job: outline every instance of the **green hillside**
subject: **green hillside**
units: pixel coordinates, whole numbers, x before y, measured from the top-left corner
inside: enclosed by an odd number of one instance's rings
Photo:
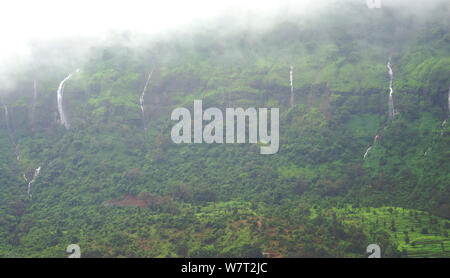
[[[88,55],[81,58],[75,54],[77,46],[34,44],[33,61],[11,74],[16,86],[1,90],[0,142],[0,257],[66,257],[65,248],[72,243],[80,245],[83,257],[255,257],[267,253],[274,257],[367,257],[366,248],[371,242],[380,245],[383,257],[450,257],[450,123],[442,124],[449,114],[450,57],[449,4],[443,3],[431,12],[419,15],[397,14],[388,9],[370,10],[361,1],[341,9],[331,9],[307,18],[291,17],[280,20],[267,30],[257,32],[234,26],[209,25],[188,34],[181,32],[162,38],[127,32],[112,33],[105,41],[90,47]],[[175,121],[170,120],[171,111],[179,106],[193,110],[194,100],[203,100],[203,108],[252,107],[280,108],[280,146],[277,154],[261,156],[258,144],[174,144],[170,136]],[[63,108],[70,124],[68,130],[58,122],[57,92],[60,82],[70,73],[74,74],[65,84]],[[395,119],[388,118],[389,78],[387,64],[390,56],[392,65]],[[152,76],[144,98],[144,117],[140,108],[140,97],[150,71]],[[290,105],[289,71],[293,65],[294,106]],[[31,197],[27,193],[27,186],[38,166],[41,172],[31,185]],[[50,63],[48,58],[56,52],[61,57],[58,63]],[[35,80],[37,97],[33,97]],[[363,154],[372,146],[365,159]]]

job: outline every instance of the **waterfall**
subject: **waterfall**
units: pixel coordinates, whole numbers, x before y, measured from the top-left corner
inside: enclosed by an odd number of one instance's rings
[[[36,80],[34,80],[33,85],[34,90],[33,91],[33,101],[31,111],[31,120],[33,128],[34,128],[34,122],[35,112],[37,100],[37,84]]]
[[[450,87],[449,85],[448,98],[448,112],[447,117],[450,117]]]
[[[69,128],[69,125],[66,119],[66,117],[63,108],[63,96],[65,84],[66,81],[72,77],[72,74],[70,74],[64,79],[63,79],[58,88],[57,95],[57,100],[58,110],[60,118],[60,123],[66,127],[67,128]]]
[[[370,146],[366,151],[363,157],[363,160],[365,160],[367,155],[372,148],[372,146]]]
[[[367,156],[370,151],[375,145],[379,136],[378,133],[374,138],[373,145],[368,148],[364,154],[363,159],[364,160],[365,160]]]
[[[30,192],[31,192],[31,186],[34,182],[35,180],[38,176],[40,172],[41,168],[40,166],[35,170],[32,180],[28,183],[27,193],[31,198],[32,196]],[[24,177],[26,181],[26,177],[24,175]]]
[[[145,93],[146,93],[148,86],[150,82],[153,71],[152,69],[149,74],[145,85],[143,90],[140,96],[140,106],[142,114],[142,118],[143,122],[144,130],[146,130],[145,123],[145,118],[144,101]]]
[[[20,161],[20,150],[19,146],[15,143],[14,139],[10,126],[8,109],[6,105],[4,103],[5,119],[7,128],[9,137],[10,137],[11,142],[14,147],[14,152],[16,156],[16,160],[19,161]]]
[[[293,83],[293,70],[294,68],[291,64],[290,69],[290,85],[291,89],[290,100],[290,106],[292,107],[294,104],[294,100]]]
[[[450,87],[449,85],[448,98],[448,105],[447,118],[445,119],[444,120],[441,125],[441,136],[443,135],[443,131],[446,125],[447,121],[450,117]]]
[[[10,130],[9,119],[9,115],[7,106],[4,104],[5,117],[6,124],[8,131]]]
[[[65,126],[66,129],[70,127],[63,109],[63,97],[65,85],[66,81],[70,79],[72,77],[73,73],[70,73],[67,77],[62,80],[58,88],[57,93],[57,100],[58,110],[60,118],[60,123]],[[79,72],[79,69],[77,69],[76,72]]]
[[[394,108],[393,95],[392,97],[393,91],[392,87],[393,79],[393,72],[391,66],[391,57],[390,57],[387,64],[388,71],[390,79],[389,84],[389,91],[390,89],[388,105],[389,109],[389,117],[392,121],[394,118]]]
[[[450,87],[449,85],[448,98],[448,108],[447,115],[447,119],[444,120],[442,124],[441,125],[442,128],[445,127],[448,118],[450,118]]]
[[[6,123],[10,139],[13,145],[15,150],[16,159],[20,164],[20,149],[18,145],[15,142],[10,128],[9,119],[8,109],[6,105],[4,103],[5,117]],[[28,181],[28,180],[25,173],[23,172],[22,171],[22,176],[24,180],[28,183],[27,190],[28,195],[31,197],[30,190],[31,192],[31,186],[40,173],[41,167],[39,166],[35,171],[33,177],[31,181]],[[36,89],[35,92],[36,94]]]
[[[10,128],[9,119],[8,109],[6,105],[4,103],[5,119],[6,123],[9,137],[10,137],[10,140],[14,148],[14,153],[16,157],[16,159],[20,164],[20,150],[19,146],[15,143],[13,136],[13,134]],[[23,171],[22,174],[22,176],[26,183],[27,181],[28,183],[28,178],[27,180],[26,175]]]

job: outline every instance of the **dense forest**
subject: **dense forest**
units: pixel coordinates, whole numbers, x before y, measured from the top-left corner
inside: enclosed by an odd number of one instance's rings
[[[308,17],[281,16],[263,28],[243,26],[231,17],[161,37],[131,32],[112,32],[102,41],[78,39],[48,42],[33,41],[30,61],[18,62],[8,74],[9,83],[0,85],[0,257],[67,257],[66,246],[78,243],[83,257],[366,257],[366,247],[372,243],[380,245],[382,257],[450,257],[450,123],[446,122],[450,113],[450,4],[445,1],[426,11],[399,11],[393,8],[369,9],[362,0],[342,6],[322,10]],[[260,155],[259,144],[174,144],[170,136],[174,121],[170,120],[171,111],[179,106],[192,110],[196,99],[202,100],[204,108],[253,107],[280,108],[280,144],[278,154]]]

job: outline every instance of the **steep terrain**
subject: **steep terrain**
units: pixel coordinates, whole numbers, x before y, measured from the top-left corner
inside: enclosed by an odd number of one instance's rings
[[[332,256],[364,257],[367,244],[378,243],[384,256],[449,257],[450,179],[450,124],[442,124],[449,116],[450,54],[449,4],[443,4],[427,16],[396,15],[389,9],[372,10],[360,5],[324,12],[310,19],[288,18],[263,31],[256,32],[231,26],[218,33],[213,25],[187,35],[181,32],[163,40],[130,33],[112,34],[106,43],[93,46],[87,59],[79,59],[68,54],[57,66],[45,61],[45,45],[36,45],[33,64],[14,74],[16,87],[3,90],[1,103],[9,113],[0,113],[0,256],[66,256],[65,249],[71,243],[80,244],[83,256],[103,257],[230,256],[259,256],[263,252],[282,257]],[[260,155],[258,144],[174,144],[170,137],[171,127],[170,112],[177,107],[193,108],[194,99],[201,99],[204,107],[257,107],[280,107],[280,149],[276,155]]]

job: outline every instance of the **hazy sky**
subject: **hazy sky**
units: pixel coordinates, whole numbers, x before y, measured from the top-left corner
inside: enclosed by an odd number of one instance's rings
[[[0,33],[4,37],[0,45],[0,60],[14,51],[25,52],[27,42],[32,38],[49,39],[80,35],[97,36],[114,29],[125,29],[151,33],[156,33],[179,28],[196,20],[206,20],[228,12],[232,10],[250,11],[260,14],[272,14],[288,6],[293,3],[305,9],[317,5],[317,2],[326,2],[326,0],[286,0],[282,1],[266,0],[228,0],[224,1],[204,0],[171,0],[149,1],[125,0],[41,0],[37,1],[23,0],[15,0],[11,1],[2,1],[0,9]]]
[[[178,29],[184,27],[193,21],[206,20],[225,14],[236,13],[244,15],[250,13],[261,15],[270,15],[295,13],[307,16],[314,10],[327,4],[345,2],[350,0],[213,0],[140,0],[38,0],[12,0],[2,2],[0,6],[0,33],[3,38],[0,44],[0,60],[10,57],[14,51],[23,55],[27,53],[27,42],[36,38],[42,40],[78,36],[100,36],[111,30],[124,29],[153,34],[163,32],[169,29]],[[413,3],[417,5],[424,6],[437,0],[422,1],[418,0],[381,0],[383,5],[402,2],[408,6]],[[353,0],[365,5],[366,0]]]
[[[0,57],[10,52],[24,50],[27,41],[34,38],[45,39],[52,39],[56,37],[83,35],[99,35],[113,29],[129,29],[144,32],[153,33],[181,26],[190,22],[195,19],[205,19],[213,17],[224,11],[230,5],[238,6],[239,0],[218,1],[204,0],[191,0],[187,1],[173,0],[154,1],[120,0],[78,0],[74,1],[56,0],[41,0],[37,1],[16,0],[12,1],[2,1],[0,15],[0,32],[5,38],[0,45]],[[250,0],[244,5],[248,8],[267,10],[273,9],[275,1],[259,0]]]

